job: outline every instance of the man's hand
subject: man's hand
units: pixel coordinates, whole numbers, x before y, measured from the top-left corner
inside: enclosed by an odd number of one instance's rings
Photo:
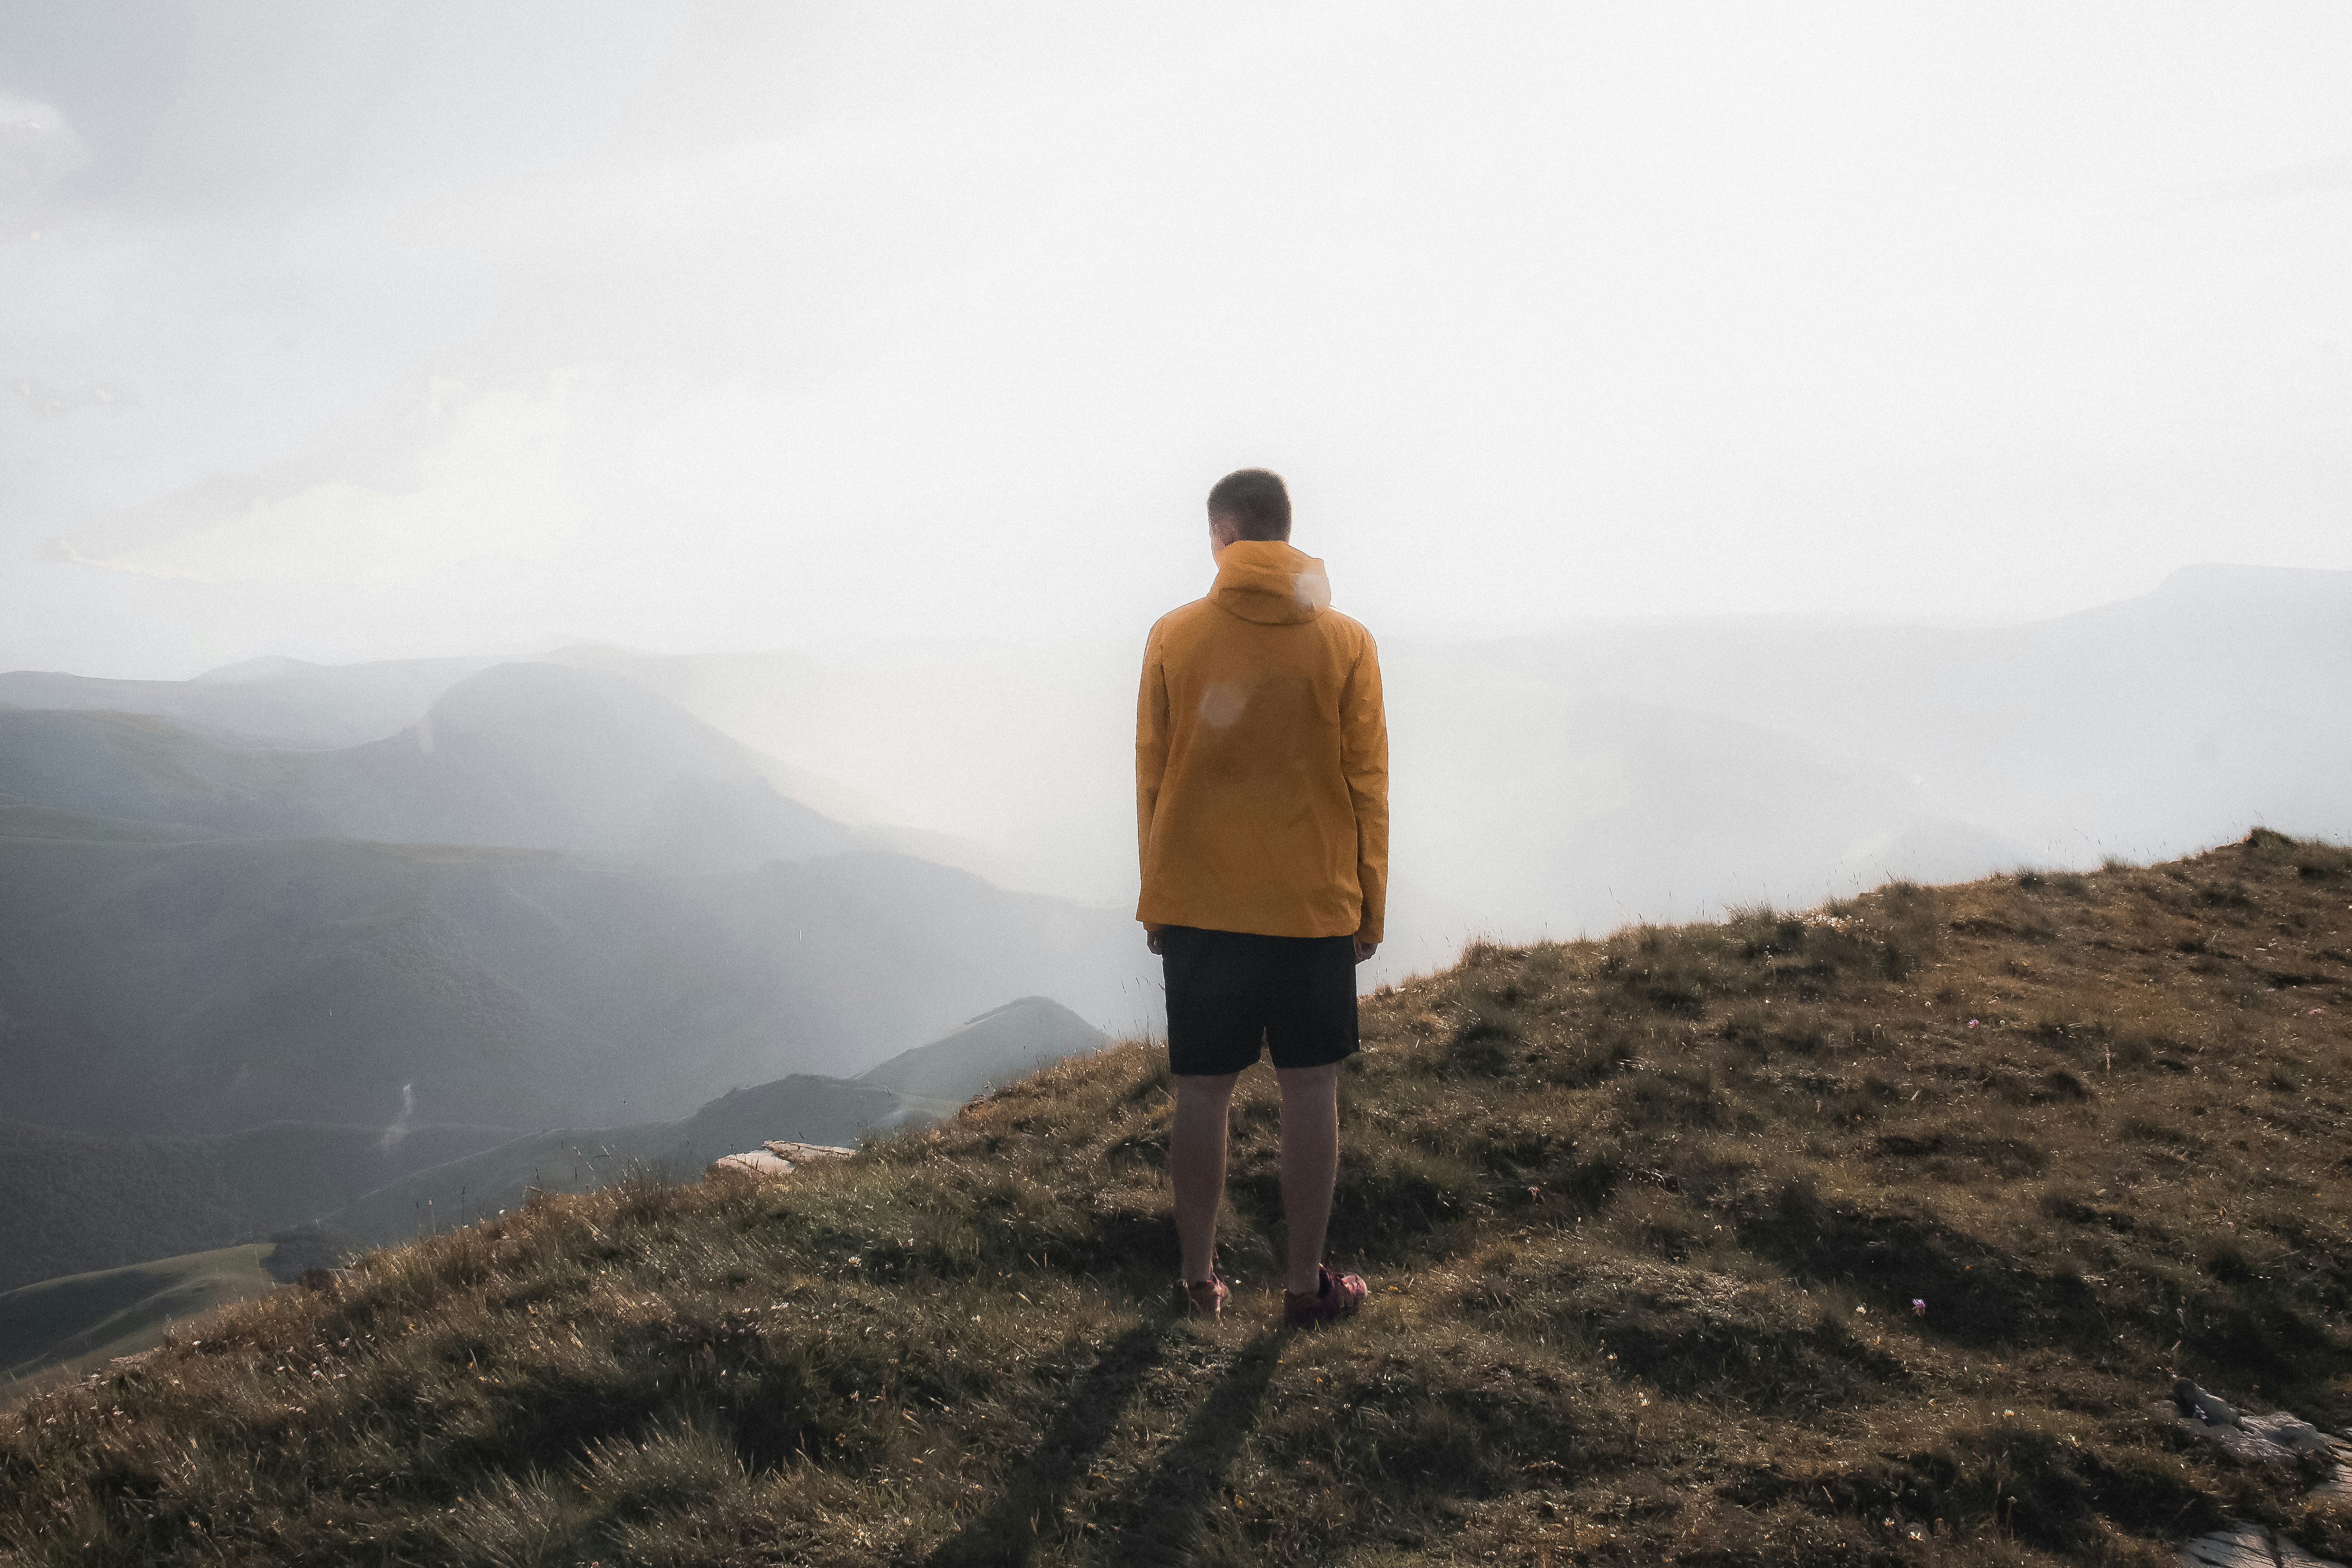
[[[1146,931],[1147,948],[1154,955],[1160,955],[1162,952],[1162,944],[1160,932],[1155,930]]]

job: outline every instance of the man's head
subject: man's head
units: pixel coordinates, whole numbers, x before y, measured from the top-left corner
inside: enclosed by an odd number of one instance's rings
[[[1207,506],[1213,551],[1239,540],[1286,542],[1290,534],[1291,514],[1287,490],[1280,476],[1267,469],[1247,468],[1226,475],[1211,490]]]

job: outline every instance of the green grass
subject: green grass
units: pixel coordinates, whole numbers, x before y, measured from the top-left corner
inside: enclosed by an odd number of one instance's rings
[[[277,1283],[262,1266],[276,1244],[265,1241],[47,1280],[0,1294],[0,1381],[23,1380],[60,1366],[92,1366],[149,1349],[162,1342],[169,1323],[268,1291]]]
[[[1308,1336],[1276,1331],[1276,1107],[1262,1072],[1238,1095],[1225,1265],[1240,1284],[1226,1322],[1189,1324],[1172,1315],[1173,1241],[1160,1167],[1170,1111],[1163,1062],[1142,1045],[1120,1046],[1017,1083],[953,1121],[779,1183],[631,1181],[361,1259],[331,1292],[282,1291],[222,1315],[201,1336],[0,1415],[0,1563],[2168,1563],[2176,1542],[2231,1516],[2262,1520],[2334,1556],[2352,1552],[2352,1516],[2305,1498],[2303,1478],[2242,1468],[2151,1411],[2178,1371],[2244,1406],[2290,1408],[2340,1430],[2352,1412],[2352,1171],[2341,1153],[2352,1124],[2352,854],[2261,835],[2175,866],[1885,891],[1802,915],[1751,909],[1721,924],[1626,931],[1600,942],[1470,949],[1459,966],[1367,1000],[1364,1052],[1349,1068],[1334,1252],[1373,1284],[1361,1318]]]

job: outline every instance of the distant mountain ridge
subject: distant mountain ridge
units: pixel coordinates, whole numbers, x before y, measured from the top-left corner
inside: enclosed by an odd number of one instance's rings
[[[858,1076],[858,1081],[877,1085],[907,1095],[961,1103],[993,1087],[1026,1076],[1045,1065],[1108,1047],[1112,1037],[1049,997],[1032,996],[1017,999],[975,1017],[940,1039],[902,1053]]]
[[[854,1071],[909,1039],[925,1039],[1013,991],[1054,992],[1108,1019],[1144,1003],[1131,928],[1121,915],[998,889],[965,874],[875,851],[819,858],[726,878],[677,878],[539,850],[163,834],[42,808],[0,808],[0,1063],[15,1119],[112,1136],[221,1133],[275,1121],[391,1124],[412,1091],[416,1121],[587,1127],[684,1113],[730,1083],[769,1080],[783,1070]]]
[[[220,1132],[263,1121],[389,1121],[411,1085],[426,1121],[550,1126],[677,1113],[728,1082],[765,1080],[785,1068],[851,1069],[879,1048],[927,1038],[1014,989],[1049,990],[1107,1021],[1150,1016],[1141,960],[1118,916],[995,889],[966,874],[873,848],[771,784],[761,758],[656,695],[612,675],[543,664],[505,664],[464,674],[408,731],[335,752],[255,748],[137,714],[0,710],[0,1065],[14,1072],[13,1116],[96,1133]]]
[[[612,676],[542,664],[503,664],[467,676],[441,695],[415,725],[391,737],[333,751],[263,750],[139,714],[0,710],[0,795],[88,814],[183,824],[251,836],[343,837],[384,842],[537,847],[616,858],[692,874],[745,869],[766,861],[845,851],[856,842],[849,830],[778,792],[754,753],[645,689]]]
[[[46,671],[0,671],[0,708],[142,714],[202,730],[230,733],[259,744],[302,750],[329,750],[379,740],[415,724],[431,704],[457,681],[506,660],[484,655],[326,666],[272,657],[211,670],[186,681],[110,679]]]

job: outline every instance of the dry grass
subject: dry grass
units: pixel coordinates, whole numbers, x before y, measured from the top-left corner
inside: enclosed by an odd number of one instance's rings
[[[1243,1279],[1230,1321],[1206,1328],[1171,1317],[1164,1068],[1135,1045],[1042,1074],[959,1117],[783,1184],[630,1183],[363,1259],[328,1291],[282,1291],[121,1370],[0,1415],[0,1562],[421,1563],[1908,1563],[2166,1562],[2174,1541],[2231,1515],[2263,1519],[2336,1555],[2352,1549],[2352,1518],[2305,1507],[2301,1479],[2245,1470],[2148,1413],[2177,1368],[2245,1405],[2289,1407],[2339,1429],[2352,1415],[2352,1163],[2347,1163],[2352,854],[2264,835],[2176,866],[1884,891],[1802,916],[1752,910],[1719,925],[1626,931],[1601,942],[1470,951],[1458,967],[1369,1002],[1366,1052],[1351,1068],[1335,1250],[1369,1274],[1376,1298],[1362,1320],[1307,1337],[1272,1331],[1276,1204],[1272,1087],[1256,1074],[1238,1102],[1228,1269]]]

